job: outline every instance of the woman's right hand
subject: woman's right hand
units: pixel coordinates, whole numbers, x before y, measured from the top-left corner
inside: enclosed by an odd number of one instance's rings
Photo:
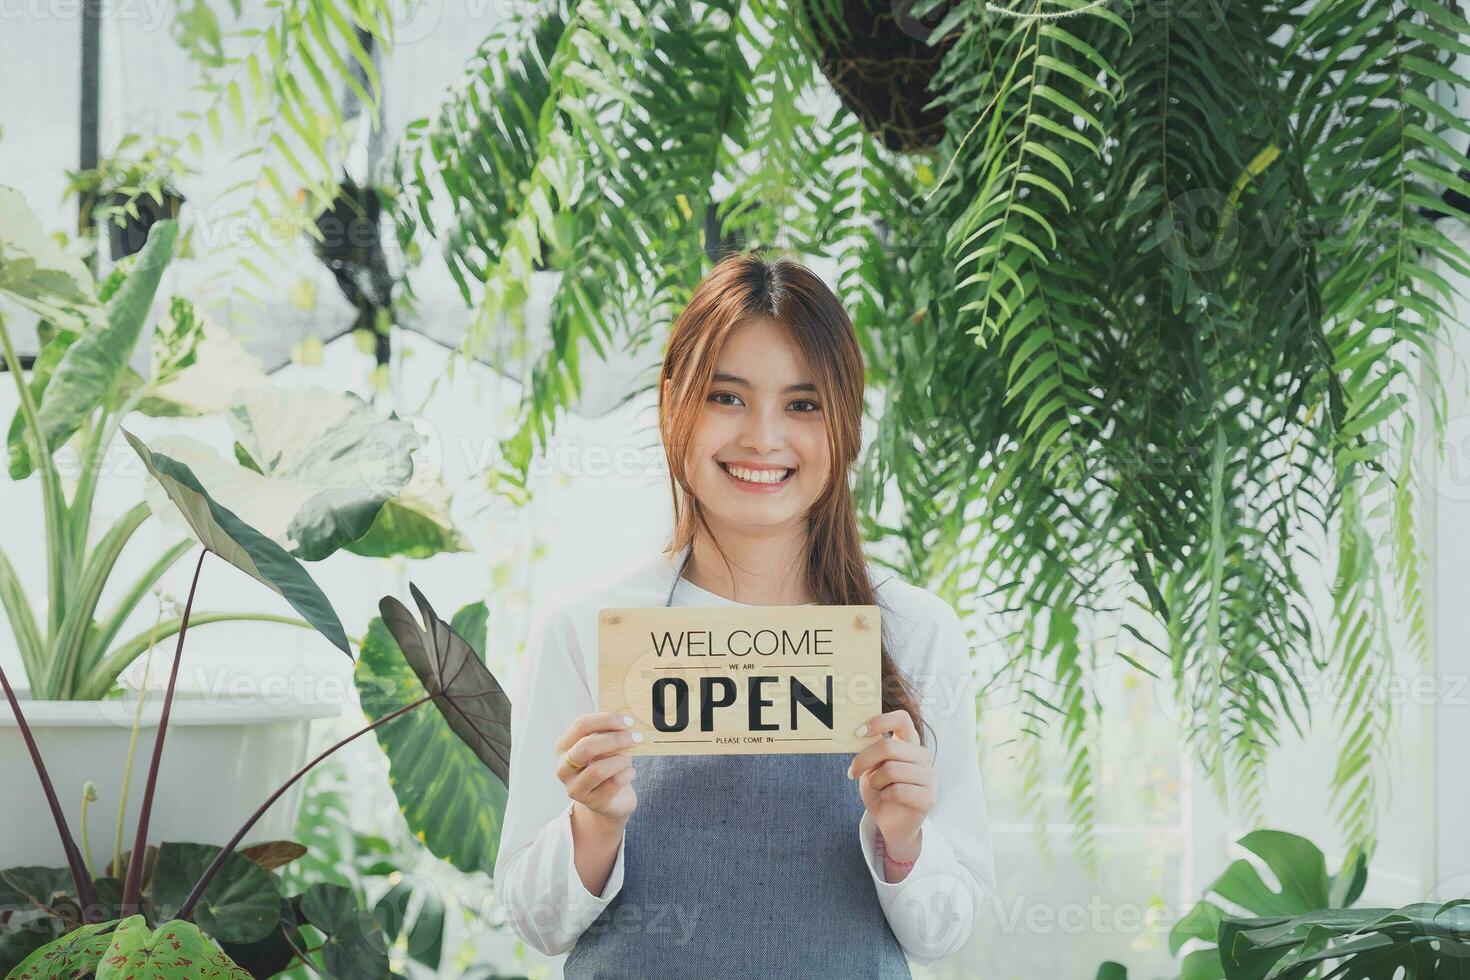
[[[557,778],[563,783],[570,798],[606,820],[619,825],[624,825],[637,806],[637,797],[632,783],[634,775],[632,758],[624,751],[642,739],[641,733],[631,731],[631,718],[607,712],[594,712],[579,716],[571,723],[554,745],[558,751]],[[568,756],[576,762],[576,767],[568,762]]]

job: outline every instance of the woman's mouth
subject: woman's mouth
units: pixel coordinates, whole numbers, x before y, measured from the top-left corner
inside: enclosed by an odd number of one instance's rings
[[[786,486],[795,472],[795,468],[750,468],[731,463],[719,462],[720,466],[739,488],[748,492],[773,492]]]

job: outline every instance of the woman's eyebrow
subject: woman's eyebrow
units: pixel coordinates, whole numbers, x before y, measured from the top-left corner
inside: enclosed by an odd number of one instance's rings
[[[717,371],[714,375],[713,381],[741,385],[751,387],[750,382],[743,378],[724,372]],[[786,386],[782,393],[803,392],[817,393],[816,386],[810,382],[803,382]]]

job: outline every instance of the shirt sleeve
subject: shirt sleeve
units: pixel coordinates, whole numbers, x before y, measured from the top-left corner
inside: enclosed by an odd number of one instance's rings
[[[495,891],[517,935],[548,956],[566,952],[618,893],[623,881],[625,838],[619,842],[618,852],[602,893],[594,896],[585,886],[576,870],[571,818],[573,804],[556,774],[556,741],[576,717],[595,710],[590,679],[570,618],[558,607],[542,617],[533,627],[512,702],[512,740],[508,797],[494,871]]]
[[[926,726],[934,728],[935,803],[920,826],[920,849],[914,865],[901,882],[888,882],[876,846],[877,825],[865,811],[859,822],[859,841],[886,918],[907,956],[918,965],[930,965],[962,949],[970,941],[985,905],[997,892],[989,825],[976,744],[977,717],[974,683],[964,626],[947,603],[934,647],[915,681]]]

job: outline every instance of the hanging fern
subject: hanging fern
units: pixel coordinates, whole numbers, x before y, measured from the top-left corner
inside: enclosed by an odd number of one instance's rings
[[[362,128],[377,125],[382,88],[375,57],[392,51],[395,12],[393,0],[274,0],[245,8],[231,0],[228,12],[205,0],[194,0],[175,9],[171,32],[201,73],[193,88],[200,100],[178,114],[182,133],[153,136],[152,147],[174,170],[184,161],[199,165],[208,146],[244,146],[228,163],[243,175],[193,211],[204,216],[193,224],[201,253],[248,244],[260,259],[232,251],[230,263],[212,279],[223,279],[233,315],[247,319],[280,284],[280,271],[269,267],[289,247],[308,237],[321,241],[324,235],[314,218],[337,201],[348,146]]]
[[[549,349],[532,368],[502,477],[523,491],[525,467],[579,387],[584,351],[657,337],[708,263],[700,230],[709,206],[748,242],[832,255],[839,293],[858,327],[882,410],[858,480],[869,535],[896,545],[895,568],[985,618],[1009,656],[986,690],[1013,692],[1027,796],[1041,808],[1043,755],[1061,755],[1069,817],[1084,828],[1094,819],[1099,672],[1117,659],[1171,682],[1179,693],[1185,735],[1224,796],[1259,816],[1263,767],[1284,734],[1316,721],[1308,686],[1321,674],[1346,691],[1335,713],[1344,744],[1334,782],[1338,820],[1355,839],[1370,839],[1386,732],[1391,613],[1403,614],[1411,643],[1426,643],[1411,444],[1416,425],[1438,435],[1445,410],[1436,397],[1422,420],[1408,396],[1433,340],[1452,323],[1453,292],[1440,270],[1470,271],[1470,257],[1443,224],[1467,220],[1441,193],[1465,193],[1469,127],[1443,98],[1464,85],[1449,67],[1470,32],[1455,4],[1438,0],[1314,0],[1308,3],[1208,4],[1183,0],[1026,0],[863,4],[855,0],[644,3],[580,0],[488,42],[437,115],[414,126],[401,158],[404,242],[433,231],[474,315],[466,351],[515,319],[537,263],[561,272]],[[843,75],[837,98],[822,76],[883,40],[850,32],[912,30],[918,23],[940,58],[912,59],[892,78]],[[1317,623],[1304,581],[1331,579],[1330,623]],[[885,120],[923,120],[923,140],[870,131]]]

